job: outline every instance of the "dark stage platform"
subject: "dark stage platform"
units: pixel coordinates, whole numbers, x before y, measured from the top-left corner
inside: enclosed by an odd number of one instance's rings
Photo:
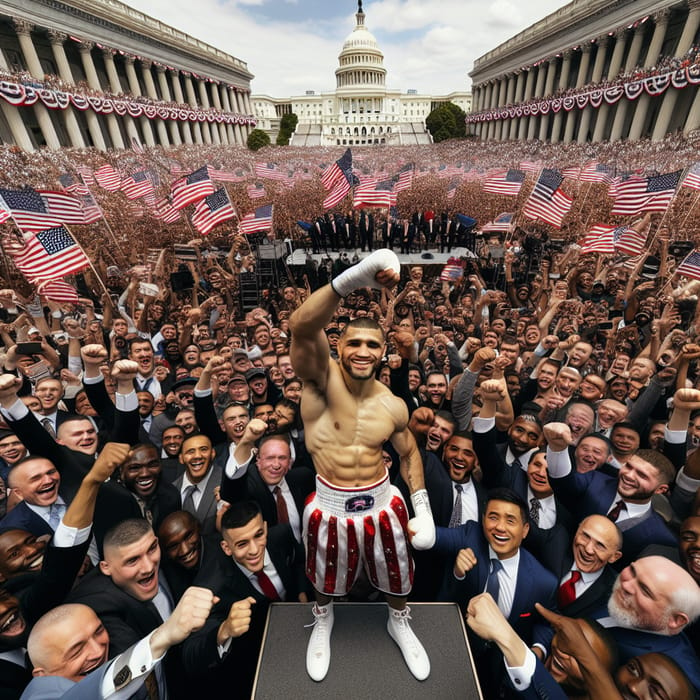
[[[453,604],[433,603],[411,604],[411,626],[427,651],[431,664],[431,675],[424,681],[417,681],[408,670],[398,648],[386,631],[387,608],[385,603],[334,603],[335,621],[331,643],[331,662],[328,676],[320,684],[311,680],[305,670],[306,647],[311,631],[304,627],[313,621],[310,605],[275,603],[270,606],[265,637],[259,661],[253,697],[257,700],[299,699],[376,700],[478,700],[482,699],[467,641],[465,627],[458,607]]]

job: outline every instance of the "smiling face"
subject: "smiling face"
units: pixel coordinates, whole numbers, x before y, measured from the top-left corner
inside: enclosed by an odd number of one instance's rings
[[[97,432],[93,424],[88,419],[83,420],[72,420],[66,421],[59,426],[57,432],[57,442],[64,445],[70,449],[90,455],[94,455],[97,450],[98,443],[97,436]]]
[[[634,455],[620,468],[618,480],[618,492],[621,497],[629,501],[643,503],[651,499],[653,494],[667,492],[668,486],[662,483],[662,479],[658,469],[638,456]]]
[[[472,473],[477,463],[477,459],[476,454],[473,449],[472,441],[465,437],[457,435],[453,435],[446,441],[443,453],[443,461],[453,482],[458,483],[465,483],[469,481]]]
[[[232,557],[237,563],[252,572],[257,572],[262,570],[264,566],[264,558],[267,539],[267,524],[263,520],[262,515],[258,513],[255,517],[246,524],[240,527],[223,529],[221,546],[225,554]]]
[[[193,569],[199,565],[201,550],[200,523],[187,511],[178,511],[167,516],[159,528],[158,535],[161,548],[166,557],[176,564],[186,569]]]
[[[508,433],[508,443],[510,448],[514,455],[519,456],[538,446],[542,437],[542,428],[535,423],[519,416],[510,427]]]
[[[223,429],[226,432],[228,439],[234,442],[238,442],[244,434],[246,426],[250,420],[250,416],[248,410],[245,406],[231,405],[225,409],[222,417]]]
[[[120,471],[120,477],[122,482],[127,489],[141,498],[146,499],[151,497],[157,488],[161,471],[161,465],[156,448],[151,446],[141,446],[131,451]]]
[[[0,534],[0,582],[22,574],[39,572],[43,562],[43,557],[46,546],[46,541],[38,538],[34,535],[23,530],[13,529]]]
[[[546,452],[535,452],[528,463],[527,472],[528,483],[533,494],[538,498],[545,498],[552,494],[552,488],[548,478]]]
[[[499,559],[508,559],[516,554],[523,540],[529,531],[529,525],[523,517],[520,507],[514,503],[500,500],[490,500],[484,513],[482,522],[484,534],[489,544]]]
[[[31,458],[13,468],[10,477],[10,485],[16,495],[31,505],[47,507],[55,503],[58,496],[58,491],[60,484],[60,475],[55,466],[49,460],[41,458]]]
[[[59,676],[78,683],[89,673],[108,661],[109,649],[109,635],[103,624],[91,608],[84,605],[71,605],[69,615],[63,617],[58,624],[53,625],[50,633],[46,632],[41,635],[40,658],[34,659],[35,665],[34,676]],[[34,647],[30,641],[30,648]]]
[[[52,413],[57,409],[57,405],[63,394],[63,387],[61,382],[56,379],[45,379],[38,384],[35,391],[35,396],[41,401],[41,410],[44,415],[48,415]]]
[[[260,448],[257,459],[257,464],[260,475],[264,482],[269,486],[273,486],[278,484],[289,470],[291,463],[290,448],[288,443],[283,439],[271,439],[265,441]]]
[[[100,563],[100,568],[103,574],[110,577],[115,585],[134,598],[141,601],[151,601],[158,592],[158,570],[161,554],[159,544],[155,535],[152,531],[147,533],[130,545],[105,547],[104,558]]]
[[[8,649],[15,649],[26,645],[27,625],[20,607],[19,600],[4,590],[0,588],[0,651]]]
[[[615,525],[606,517],[599,515],[593,515],[583,519],[576,532],[573,543],[573,550],[574,560],[579,571],[586,573],[592,573],[600,570],[608,563],[612,564],[621,557],[620,545],[620,535]]]
[[[152,346],[150,341],[138,341],[132,343],[129,350],[129,359],[136,362],[139,366],[139,373],[143,376],[148,376],[153,372],[154,366],[154,355]]]
[[[185,440],[182,445],[179,461],[185,466],[189,480],[194,484],[198,483],[205,477],[208,472],[214,457],[214,452],[209,438],[203,435],[195,435]]]
[[[605,463],[610,454],[608,443],[604,440],[594,435],[583,437],[576,448],[575,455],[576,472],[581,473],[585,473],[599,468]]]
[[[454,433],[455,427],[453,423],[439,415],[435,415],[433,424],[428,431],[426,438],[426,446],[429,451],[438,452],[440,448],[450,437]]]
[[[362,381],[373,379],[377,368],[381,361],[384,351],[385,345],[382,331],[369,328],[364,328],[352,326],[347,328],[337,347],[341,368],[351,379]]]
[[[695,696],[687,679],[679,667],[667,655],[656,653],[649,653],[632,658],[627,663],[620,667],[615,675],[615,682],[623,698],[638,700],[690,700]]]
[[[688,571],[698,583],[700,586],[700,516],[690,516],[681,524],[680,531],[680,550],[681,560]]]

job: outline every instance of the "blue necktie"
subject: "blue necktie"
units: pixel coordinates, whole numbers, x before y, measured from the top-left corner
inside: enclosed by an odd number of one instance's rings
[[[498,601],[500,589],[500,584],[498,578],[498,572],[503,568],[499,559],[491,559],[491,567],[486,586],[486,592],[490,594],[496,603],[498,605]]]

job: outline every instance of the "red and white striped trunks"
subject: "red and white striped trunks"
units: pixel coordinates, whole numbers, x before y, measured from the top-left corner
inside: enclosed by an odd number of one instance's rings
[[[413,564],[406,530],[408,519],[407,507],[398,489],[390,484],[388,475],[380,481],[360,488],[343,488],[331,484],[319,476],[316,477],[316,492],[309,497],[303,515],[304,540],[306,548],[306,573],[316,590],[327,595],[338,596],[347,594],[355,582],[362,563],[371,583],[380,591],[397,596],[406,596],[411,590],[413,578]]]

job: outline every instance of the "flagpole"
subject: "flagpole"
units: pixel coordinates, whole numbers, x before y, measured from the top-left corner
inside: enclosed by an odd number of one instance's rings
[[[678,193],[681,188],[681,184],[685,178],[691,166],[687,166],[682,172],[680,176],[677,184],[674,190],[674,193],[654,233],[651,240],[648,244],[648,248],[650,251],[657,237],[658,233],[664,224],[666,218],[674,203]]]

